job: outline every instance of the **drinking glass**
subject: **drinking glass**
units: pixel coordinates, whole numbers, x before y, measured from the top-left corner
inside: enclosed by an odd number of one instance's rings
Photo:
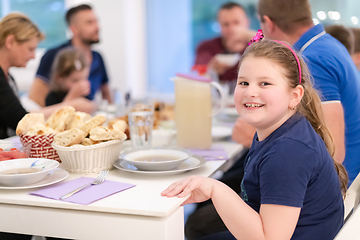
[[[130,135],[133,148],[144,147],[151,147],[152,143],[152,134],[154,119],[154,108],[152,104],[137,103],[137,104],[130,106],[129,114],[128,115],[128,119],[130,130]]]

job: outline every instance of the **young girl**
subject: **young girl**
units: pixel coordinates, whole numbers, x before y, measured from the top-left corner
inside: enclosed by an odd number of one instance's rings
[[[72,47],[63,50],[58,53],[55,59],[52,69],[52,73],[50,87],[51,90],[46,99],[46,106],[47,106],[74,99],[87,96],[90,92],[90,82],[88,81],[89,69],[86,63],[85,58],[82,53],[78,50]]]
[[[344,210],[342,191],[346,191],[347,175],[343,165],[333,162],[332,155],[334,150],[331,136],[322,119],[320,100],[312,86],[307,67],[301,58],[285,43],[267,40],[251,44],[246,50],[240,63],[237,85],[234,95],[236,109],[243,120],[256,128],[256,133],[250,150],[245,161],[245,173],[241,186],[241,198],[224,184],[213,179],[196,176],[174,183],[162,192],[163,196],[171,197],[176,196],[180,197],[191,196],[183,203],[201,202],[211,198],[214,206],[230,232],[222,232],[203,239],[273,239],[277,240],[288,239],[326,240],[334,238],[343,224]]]

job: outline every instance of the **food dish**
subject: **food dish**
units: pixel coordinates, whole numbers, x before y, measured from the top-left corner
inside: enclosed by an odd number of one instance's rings
[[[59,162],[50,159],[36,158],[18,158],[20,159],[8,160],[0,162],[0,184],[4,186],[23,186],[35,183],[45,178],[49,173],[51,171],[58,167]]]
[[[124,160],[120,159],[116,161],[115,160],[114,167],[120,170],[134,173],[150,175],[159,176],[172,175],[196,169],[202,166],[206,163],[205,159],[199,156],[192,156],[183,162],[174,169],[165,171],[143,171],[136,168],[135,166],[128,162]]]
[[[87,146],[79,145],[74,145],[70,147],[65,147],[57,145],[53,142],[52,147],[57,150],[59,155],[65,169],[70,172],[75,173],[92,174],[101,172],[102,170],[106,170],[111,169],[114,161],[119,158],[120,153],[122,149],[122,144],[126,138],[125,134],[123,139],[117,140],[112,140],[91,145]]]
[[[23,186],[6,186],[0,185],[0,189],[6,189],[10,190],[21,189],[28,189],[42,187],[54,184],[59,182],[67,178],[69,174],[68,172],[62,169],[57,168],[48,173],[50,174],[40,181],[29,185]]]
[[[212,126],[211,133],[213,141],[214,140],[220,140],[224,138],[228,137],[232,135],[232,128],[225,126]]]
[[[138,169],[150,171],[159,171],[170,170],[176,168],[180,164],[187,159],[192,156],[192,153],[186,149],[170,147],[157,147],[153,148],[141,148],[124,151],[120,154],[121,159],[125,160],[138,168]]]

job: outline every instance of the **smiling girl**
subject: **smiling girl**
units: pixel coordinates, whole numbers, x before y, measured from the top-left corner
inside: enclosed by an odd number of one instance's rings
[[[333,161],[332,156],[334,151],[332,139],[321,115],[321,105],[319,97],[313,88],[307,67],[302,60],[287,43],[265,40],[251,44],[246,50],[240,62],[237,85],[234,95],[236,109],[243,120],[257,129],[249,152],[245,161],[245,173],[241,186],[241,197],[224,184],[213,179],[194,176],[172,184],[162,192],[163,196],[174,197],[172,196],[185,197],[190,195],[184,203],[201,202],[210,198],[229,231],[209,236],[202,239],[272,239],[276,240],[289,239],[325,240],[334,238],[343,224],[344,210],[342,191],[346,191],[347,175],[343,166]]]
[[[63,50],[58,53],[56,57],[53,65],[50,86],[51,90],[46,99],[46,106],[47,106],[74,99],[87,96],[90,92],[90,83],[88,79],[89,73],[89,68],[86,63],[85,58],[81,51],[71,47]]]

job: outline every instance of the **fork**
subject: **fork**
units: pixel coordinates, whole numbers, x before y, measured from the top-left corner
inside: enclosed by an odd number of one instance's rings
[[[68,198],[76,193],[89,186],[94,185],[98,185],[104,182],[105,179],[109,171],[110,170],[105,170],[101,171],[97,178],[91,183],[86,184],[66,194],[59,198],[62,200]]]

